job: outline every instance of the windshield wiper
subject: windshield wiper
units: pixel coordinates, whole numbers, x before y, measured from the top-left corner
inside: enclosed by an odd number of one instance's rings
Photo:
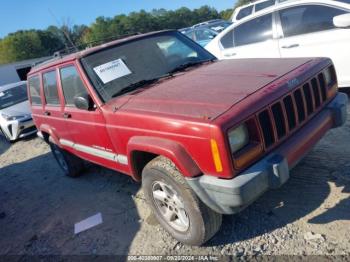
[[[112,97],[116,97],[121,95],[135,90],[141,87],[149,85],[154,83],[158,81],[162,78],[169,77],[171,76],[171,74],[167,74],[162,76],[150,79],[144,79],[137,82],[133,83],[126,87],[122,89],[112,96]]]
[[[203,64],[207,62],[211,62],[215,60],[202,60],[200,61],[194,61],[181,64],[170,71],[169,74],[172,74],[178,72],[183,71],[188,68],[194,66]]]

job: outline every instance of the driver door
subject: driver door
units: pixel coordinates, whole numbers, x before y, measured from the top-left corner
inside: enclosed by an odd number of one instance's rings
[[[63,113],[62,115],[65,120],[67,128],[73,141],[60,141],[65,146],[72,147],[79,156],[90,161],[112,168],[116,168],[116,163],[114,159],[114,149],[107,131],[105,119],[101,110],[95,105],[93,109],[89,110],[78,109],[74,104],[74,97],[80,94],[89,93],[88,89],[82,80],[75,64],[67,64],[59,68],[59,72],[60,86],[63,93],[64,99]]]

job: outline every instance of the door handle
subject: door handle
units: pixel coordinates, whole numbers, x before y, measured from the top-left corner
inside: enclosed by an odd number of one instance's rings
[[[52,114],[48,111],[45,111],[44,114],[46,116],[50,116]]]
[[[67,119],[70,118],[71,118],[71,114],[69,113],[65,113],[64,112],[63,117]]]
[[[299,44],[292,44],[290,45],[282,46],[282,48],[287,49],[299,47]]]
[[[226,57],[231,57],[236,55],[236,53],[227,53],[223,55]]]

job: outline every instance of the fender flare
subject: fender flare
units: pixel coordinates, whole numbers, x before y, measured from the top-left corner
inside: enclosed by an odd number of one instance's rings
[[[162,138],[141,136],[135,136],[130,139],[127,146],[127,151],[128,159],[130,159],[130,166],[133,176],[133,177],[137,179],[137,172],[135,167],[136,163],[133,163],[133,152],[138,151],[150,153],[166,157],[172,161],[182,174],[186,177],[194,177],[203,174],[195,162],[187,152],[182,145],[174,141]]]

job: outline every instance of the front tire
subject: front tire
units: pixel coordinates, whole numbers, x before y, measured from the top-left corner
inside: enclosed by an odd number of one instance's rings
[[[59,166],[66,176],[71,177],[77,177],[81,175],[81,171],[83,170],[84,166],[84,162],[83,160],[68,152],[53,143],[49,143],[50,147],[53,154]]]
[[[220,227],[222,222],[222,215],[215,212],[208,207],[196,196],[174,164],[169,159],[162,157],[157,157],[147,164],[142,173],[142,186],[146,199],[157,219],[162,226],[167,231],[176,239],[185,244],[198,246],[201,245],[213,237]]]

